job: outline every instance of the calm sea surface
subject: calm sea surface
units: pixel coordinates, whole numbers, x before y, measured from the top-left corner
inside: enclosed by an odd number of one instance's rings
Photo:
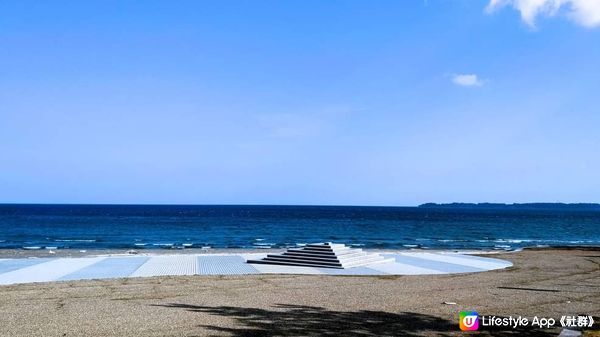
[[[158,249],[189,247],[242,248],[288,247],[314,242],[331,241],[369,248],[492,249],[512,249],[530,246],[563,245],[600,245],[600,211],[530,210],[485,210],[433,209],[410,207],[332,207],[310,206],[215,206],[77,205],[0,205],[0,248],[57,249],[67,248],[86,249],[119,248]]]

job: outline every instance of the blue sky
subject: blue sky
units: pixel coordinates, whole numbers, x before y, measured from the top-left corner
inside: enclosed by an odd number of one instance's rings
[[[425,202],[532,202],[537,201],[600,202],[600,6],[596,0],[388,1],[301,1],[2,1],[0,9],[0,202],[89,203],[123,203],[413,205]]]

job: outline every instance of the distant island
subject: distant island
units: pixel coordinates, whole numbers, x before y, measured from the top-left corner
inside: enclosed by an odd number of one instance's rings
[[[500,209],[504,210],[511,209],[524,209],[547,210],[569,210],[592,211],[600,211],[600,204],[594,203],[514,203],[510,204],[500,203],[427,203],[417,206],[420,208],[455,209]]]

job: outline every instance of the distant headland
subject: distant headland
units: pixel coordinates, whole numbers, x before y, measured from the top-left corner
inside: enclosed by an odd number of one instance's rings
[[[426,203],[418,206],[420,208],[454,209],[496,209],[507,210],[514,209],[557,210],[569,210],[592,211],[600,211],[600,204],[596,203],[514,203],[510,204],[502,203]]]

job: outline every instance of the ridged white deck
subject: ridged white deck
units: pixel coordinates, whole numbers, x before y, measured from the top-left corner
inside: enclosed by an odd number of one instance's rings
[[[48,258],[0,259],[0,285],[40,282],[133,277],[143,277],[169,275],[231,275],[254,274],[310,274],[333,275],[411,275],[479,272],[510,267],[511,263],[507,261],[448,252],[400,252],[396,253],[381,253],[377,261],[349,268],[326,268],[318,266],[303,266],[247,263],[247,260],[259,260],[268,256],[264,253],[238,254],[188,254],[148,256],[105,256],[78,258]]]
[[[284,252],[279,254],[268,254],[265,258],[256,260],[248,260],[247,262],[253,264],[262,264],[292,266],[344,269],[381,263],[394,262],[393,258],[388,258],[376,253],[369,253],[365,252],[361,249],[355,249],[348,247],[343,244],[334,244],[328,241],[327,243],[309,244],[301,248],[291,248]]]

